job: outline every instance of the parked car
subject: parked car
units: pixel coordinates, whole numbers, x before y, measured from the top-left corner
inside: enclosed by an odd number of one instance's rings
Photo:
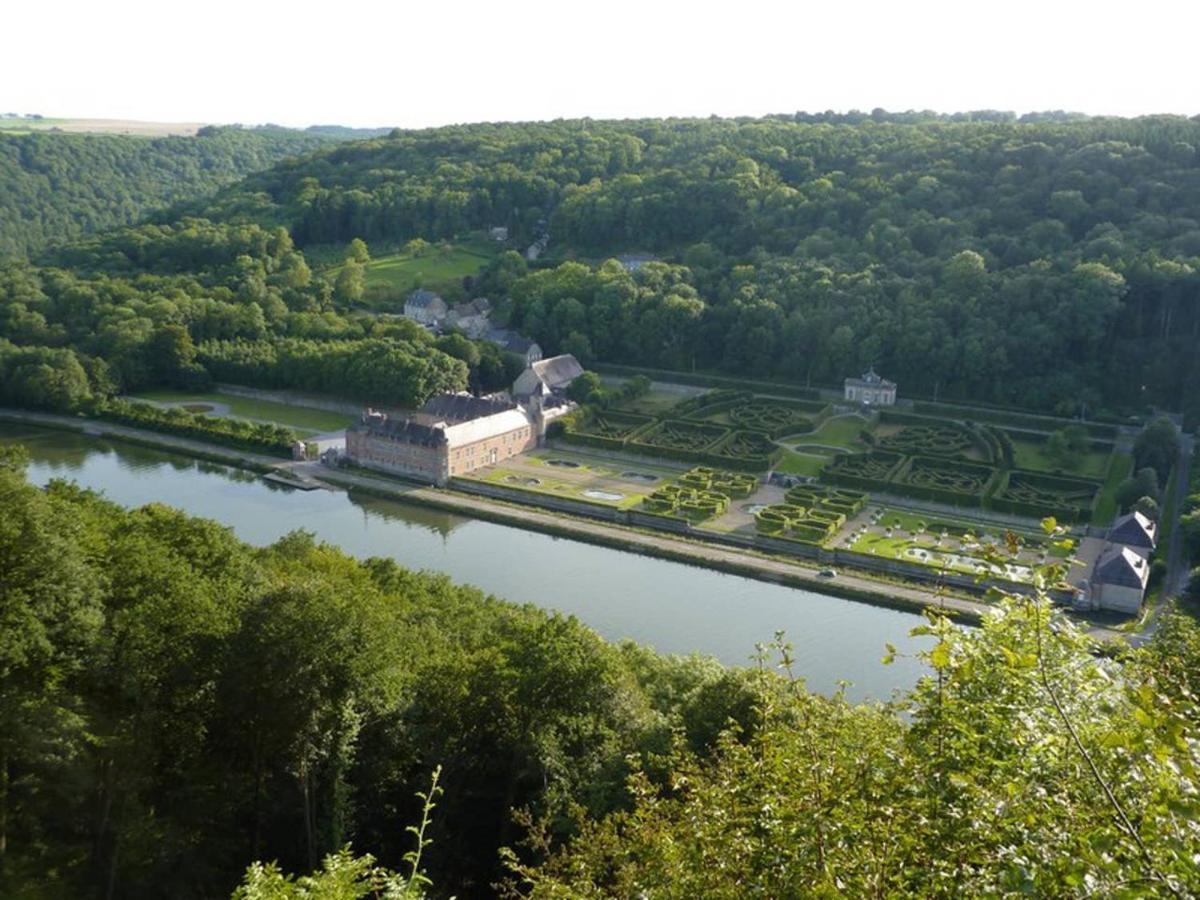
[[[820,570],[818,574],[822,577],[833,578],[837,576],[837,571],[829,567],[824,569]]]

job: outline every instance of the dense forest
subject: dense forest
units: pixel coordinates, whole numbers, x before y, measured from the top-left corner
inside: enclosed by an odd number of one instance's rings
[[[127,351],[167,323],[186,327],[205,372],[275,386],[310,386],[314,379],[273,363],[282,340],[340,341],[384,336],[403,327],[356,311],[363,284],[357,262],[331,279],[313,271],[303,249],[361,241],[387,247],[410,239],[460,239],[490,225],[507,224],[515,247],[548,230],[549,254],[530,264],[517,252],[501,253],[465,290],[497,300],[499,323],[528,332],[549,352],[573,352],[587,364],[606,362],[725,373],[828,386],[870,364],[900,383],[902,396],[994,402],[1072,415],[1123,417],[1156,405],[1199,414],[1200,261],[1200,123],[1179,117],[1017,121],[998,113],[955,118],[877,114],[733,120],[589,121],[451,127],[348,142],[285,161],[155,216],[158,221],[82,239],[0,276],[1,336],[18,345],[72,349],[116,364],[121,389],[150,379],[99,335],[119,331]],[[420,398],[429,384],[501,385],[504,365],[485,347],[458,344],[456,354],[471,370],[468,380],[435,378],[386,388],[387,399]],[[610,258],[627,251],[652,252],[661,258],[630,272]],[[222,132],[186,144],[266,141],[253,133]],[[350,379],[346,393],[379,388],[378,379]],[[412,356],[420,336],[403,332],[399,352]]]
[[[151,211],[208,194],[252,172],[264,169],[286,156],[302,154],[331,142],[332,136],[321,131],[301,132],[279,128],[240,129],[207,127],[196,137],[145,138],[128,136],[39,133],[16,135],[0,133],[0,263],[37,254],[48,246],[105,229],[138,222]]]
[[[522,247],[548,221],[551,261],[580,260],[593,274],[545,275],[530,288],[543,302],[515,320],[552,350],[568,346],[602,359],[832,383],[869,363],[897,378],[906,394],[1013,403],[1072,414],[1196,402],[1197,362],[1192,348],[1200,330],[1196,267],[1200,254],[1200,122],[1178,116],[1129,120],[985,115],[960,119],[879,113],[853,116],[477,125],[413,132],[339,146],[259,172],[192,209],[215,219],[287,226],[298,244],[447,238],[491,225],[507,225]],[[681,289],[604,289],[598,262],[627,251],[652,251],[676,267],[649,278]],[[664,342],[629,346],[629,328],[646,308],[658,307],[684,327]]]
[[[927,627],[930,676],[895,703],[858,705],[809,693],[790,673],[787,645],[766,646],[759,668],[726,669],[708,659],[664,657],[631,644],[610,645],[572,619],[488,598],[437,575],[408,572],[386,560],[357,561],[298,532],[262,550],[244,545],[224,528],[156,504],[128,511],[61,481],[42,491],[26,483],[20,453],[9,450],[0,464],[0,566],[0,894],[24,897],[211,897],[229,894],[255,860],[277,864],[246,873],[242,898],[360,897],[382,878],[361,853],[402,872],[434,770],[440,767],[440,790],[420,862],[436,896],[632,897],[957,896],[1191,896],[1199,890],[1200,630],[1190,619],[1168,618],[1150,645],[1118,662],[1093,655],[1091,645],[1045,605],[1026,599],[1010,603],[980,631],[961,631],[934,616]],[[317,888],[286,883],[280,873],[318,870]]]

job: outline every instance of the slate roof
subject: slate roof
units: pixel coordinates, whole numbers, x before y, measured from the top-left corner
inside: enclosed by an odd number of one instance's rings
[[[544,359],[533,363],[530,367],[541,382],[552,390],[565,388],[576,378],[584,372],[583,368],[576,358],[569,353]]]
[[[532,348],[537,346],[536,342],[514,331],[503,329],[496,329],[488,333],[487,338],[490,342],[500,345],[506,350],[523,356]]]
[[[495,397],[478,397],[465,393],[442,394],[431,397],[421,408],[421,412],[433,417],[455,422],[463,422],[484,417],[515,408],[516,404],[512,400]]]
[[[1157,526],[1153,521],[1140,512],[1134,511],[1115,520],[1108,533],[1108,539],[1111,543],[1134,547],[1148,548],[1153,549],[1157,543]]]
[[[1127,547],[1111,546],[1097,561],[1093,582],[1126,587],[1145,589],[1149,576],[1149,563]]]
[[[882,387],[891,388],[896,387],[896,383],[883,378],[875,372],[873,368],[870,369],[859,378],[850,377],[845,379],[845,385],[852,386]]]
[[[406,300],[405,305],[420,309],[427,308],[436,301],[440,301],[443,299],[437,293],[424,289],[417,289],[410,294]]]
[[[408,444],[429,447],[437,447],[447,444],[445,428],[437,425],[425,425],[409,419],[396,419],[385,416],[364,416],[361,422],[347,430],[362,432]]]

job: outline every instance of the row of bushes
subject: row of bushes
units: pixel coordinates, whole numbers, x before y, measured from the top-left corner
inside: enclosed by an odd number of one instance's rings
[[[802,484],[789,489],[785,497],[788,504],[810,508],[816,508],[842,515],[847,519],[851,518],[865,507],[869,495],[863,492],[834,488],[816,484]]]
[[[96,414],[100,418],[135,427],[211,442],[242,449],[289,457],[298,437],[292,429],[279,425],[198,414],[176,407],[166,408],[150,404],[114,399],[105,401],[97,407]]]
[[[835,484],[890,493],[949,505],[982,507],[1009,514],[1038,518],[1054,516],[1065,521],[1084,522],[1090,518],[1092,506],[1101,486],[1097,481],[1053,476],[1019,470],[1006,470],[963,460],[928,457],[899,457],[879,451],[866,454],[842,454],[826,467],[822,477]]]
[[[845,516],[831,511],[816,509],[786,503],[769,506],[757,512],[755,518],[756,530],[759,534],[790,539],[805,543],[820,545],[830,538],[847,521]]]
[[[1094,436],[1111,441],[1118,432],[1117,426],[1094,421],[1082,422],[1052,417],[1040,416],[1005,410],[918,401],[913,404],[913,408],[916,413],[932,417],[944,418],[948,415],[960,416],[965,419],[1034,430],[1053,430],[1072,424],[1080,424]]]
[[[748,474],[698,466],[680,476],[677,482],[681,485],[699,490],[714,491],[723,494],[732,499],[747,497],[757,489],[759,482],[758,478]]]
[[[643,500],[641,509],[652,514],[681,516],[693,522],[700,522],[723,514],[729,508],[730,498],[722,493],[674,484],[657,489]]]

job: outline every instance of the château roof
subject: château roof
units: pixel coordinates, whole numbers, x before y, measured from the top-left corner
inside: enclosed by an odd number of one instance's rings
[[[438,447],[447,443],[444,425],[428,425],[404,418],[396,419],[382,415],[364,415],[360,423],[352,426],[348,430],[383,437],[403,443],[427,447]]]
[[[495,397],[476,397],[468,393],[434,395],[421,408],[421,412],[433,418],[454,422],[464,422],[516,408],[515,402],[510,399]]]
[[[847,386],[865,387],[886,388],[896,388],[896,383],[883,378],[879,375],[871,368],[859,378],[849,377],[844,380]]]

